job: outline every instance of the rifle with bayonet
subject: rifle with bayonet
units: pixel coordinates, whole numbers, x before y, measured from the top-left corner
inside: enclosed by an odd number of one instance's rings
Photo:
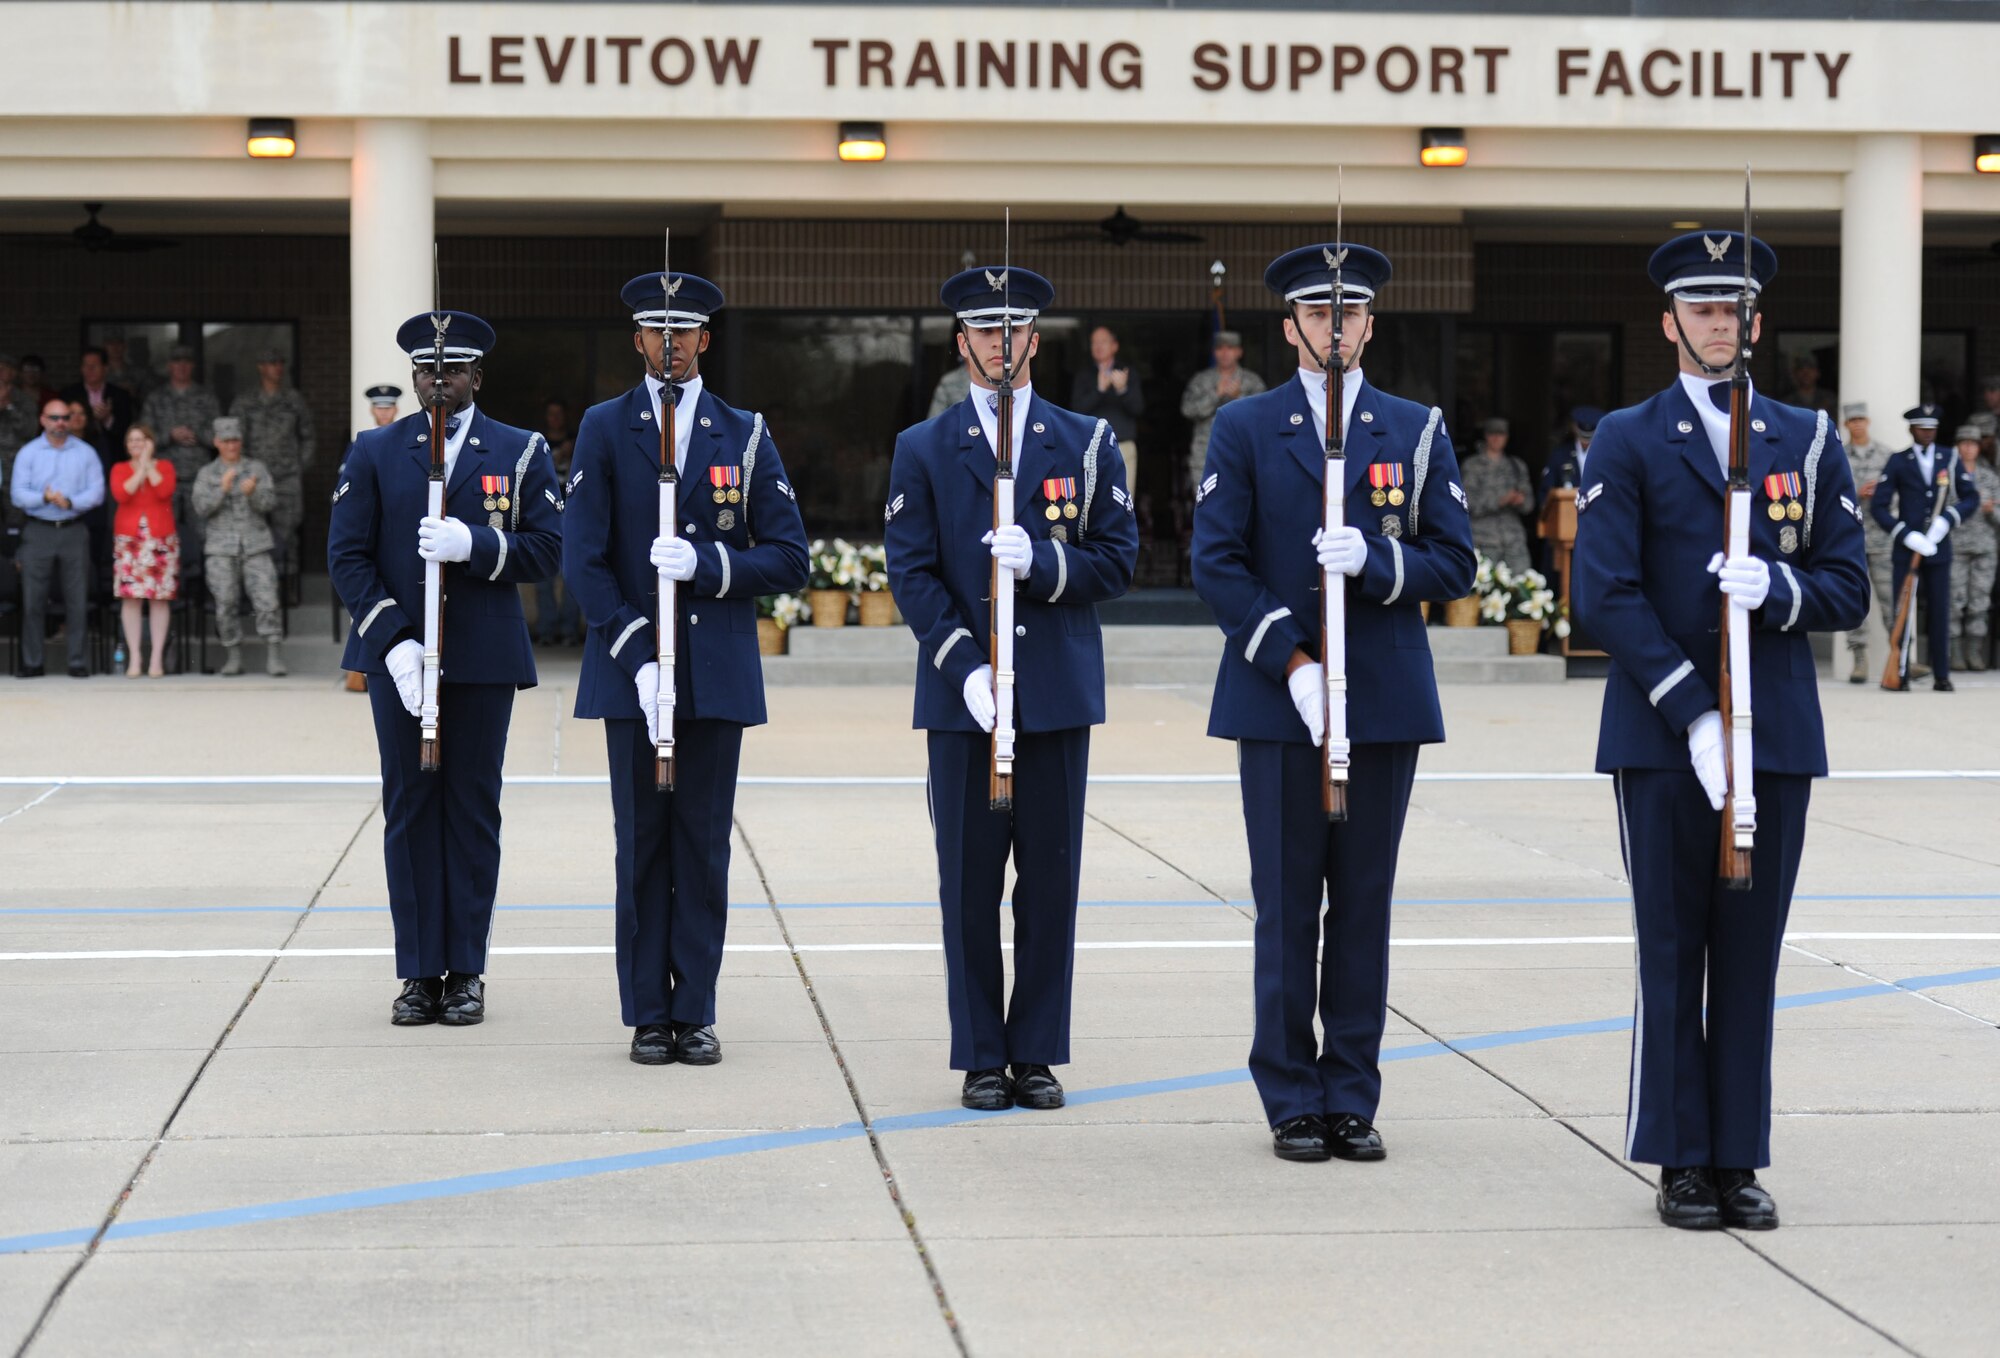
[[[674,373],[675,360],[671,314],[676,286],[670,268],[670,229],[663,240],[663,269],[661,277],[664,314],[662,333],[660,440],[658,487],[658,535],[669,540],[677,537],[679,473],[676,461],[678,385]],[[677,698],[675,672],[677,649],[677,583],[664,569],[658,573],[657,661],[658,673],[655,790],[668,793],[674,789],[676,748],[675,711]]]
[[[1347,730],[1345,627],[1346,576],[1322,567],[1321,592],[1321,658],[1324,689],[1325,724],[1320,763],[1322,808],[1329,822],[1344,822],[1348,816],[1347,798],[1351,751]],[[1326,362],[1327,376],[1326,418],[1324,431],[1323,541],[1344,528],[1345,453],[1344,448],[1344,363],[1341,352],[1344,330],[1344,262],[1347,250],[1340,238],[1344,225],[1344,191],[1337,194],[1336,247],[1325,251],[1330,286],[1331,336]]]
[[[442,584],[443,563],[432,560],[425,562],[423,645],[420,706],[420,771],[435,772],[441,768],[440,727],[441,636],[444,599]],[[440,268],[436,243],[433,247],[434,290],[432,368],[433,382],[429,396],[430,416],[430,455],[427,490],[427,517],[443,519],[446,479],[448,393],[445,381],[445,344],[452,318],[442,309]]]
[[[1725,890],[1748,890],[1751,885],[1751,861],[1757,825],[1752,734],[1750,630],[1748,610],[1737,610],[1726,593],[1721,599],[1719,705],[1724,741],[1725,796],[1721,814],[1718,875]],[[1756,307],[1752,275],[1750,173],[1746,166],[1743,240],[1744,274],[1739,303],[1738,354],[1729,379],[1730,396],[1724,561],[1748,555],[1752,506],[1748,464],[1750,405],[1749,367]]]
[[[993,663],[995,712],[991,746],[989,805],[994,811],[1012,809],[1016,730],[1014,722],[1016,578],[996,557],[991,563],[989,652]],[[1011,209],[1004,214],[1003,267],[1000,277],[1002,341],[1002,370],[997,409],[996,465],[992,491],[994,536],[1015,523],[1015,479],[1013,434],[1014,369],[1013,322],[1011,303]]]

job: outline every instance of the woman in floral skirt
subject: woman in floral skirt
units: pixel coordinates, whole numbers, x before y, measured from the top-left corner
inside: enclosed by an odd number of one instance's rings
[[[125,435],[128,460],[114,465],[108,478],[117,506],[114,522],[114,593],[119,598],[128,659],[127,678],[138,678],[141,672],[142,601],[149,601],[152,647],[149,677],[163,676],[162,656],[168,629],[170,606],[177,594],[179,578],[179,544],[172,504],[177,482],[175,465],[170,460],[157,458],[154,432],[143,423],[133,425]]]

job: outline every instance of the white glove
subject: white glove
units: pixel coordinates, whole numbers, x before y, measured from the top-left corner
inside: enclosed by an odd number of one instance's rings
[[[1366,543],[1359,529],[1344,525],[1329,536],[1323,528],[1315,532],[1313,540],[1320,568],[1353,577],[1362,573],[1366,562]]]
[[[986,534],[981,541],[990,545],[992,556],[1003,568],[1012,572],[1017,580],[1025,580],[1030,573],[1032,564],[1032,548],[1026,529],[1017,523]]]
[[[1696,718],[1688,730],[1688,742],[1692,766],[1713,809],[1720,811],[1723,805],[1727,788],[1723,749],[1724,733],[1719,711],[1709,711]]]
[[[1326,718],[1324,669],[1320,663],[1315,662],[1299,666],[1286,680],[1292,700],[1316,747],[1324,742]]]
[[[634,679],[637,699],[645,717],[650,742],[657,744],[659,737],[658,701],[660,677],[660,669],[657,661],[647,661],[638,671]]]
[[[425,517],[419,521],[419,554],[425,561],[447,563],[469,561],[472,544],[471,529],[457,518],[443,518]]]
[[[1945,517],[1941,516],[1934,519],[1924,535],[1934,546],[1940,543],[1951,532],[1951,525]]]
[[[696,553],[692,543],[678,536],[671,538],[661,536],[654,539],[648,556],[655,570],[676,581],[684,582],[692,579],[696,568]]]
[[[1907,533],[1902,543],[1907,549],[1919,556],[1928,558],[1935,555],[1937,551],[1937,543],[1925,534],[1912,530]]]
[[[1749,555],[1731,558],[1726,561],[1718,551],[1707,566],[1709,572],[1718,576],[1722,592],[1737,606],[1747,611],[1762,607],[1768,597],[1770,586],[1770,569],[1762,559]]]
[[[981,665],[967,677],[963,690],[963,697],[970,714],[983,731],[990,733],[994,729],[997,711],[993,689],[994,673],[990,665]]]
[[[405,639],[390,649],[385,657],[385,665],[395,685],[400,699],[412,717],[420,716],[422,695],[423,647],[418,641]]]

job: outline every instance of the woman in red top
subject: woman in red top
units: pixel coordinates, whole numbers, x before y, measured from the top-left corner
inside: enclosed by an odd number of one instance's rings
[[[140,677],[142,601],[150,601],[150,630],[153,643],[149,677],[163,677],[162,659],[171,603],[177,594],[179,571],[179,542],[171,504],[177,484],[173,461],[157,458],[155,433],[144,423],[135,423],[125,435],[128,460],[114,465],[108,478],[117,506],[114,522],[114,593],[122,600],[121,617],[128,658],[127,678]]]

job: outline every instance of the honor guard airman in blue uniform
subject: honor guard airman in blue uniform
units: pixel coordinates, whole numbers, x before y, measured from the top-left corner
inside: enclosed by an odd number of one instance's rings
[[[483,984],[500,856],[502,765],[515,691],[538,682],[518,586],[544,578],[558,568],[561,500],[550,455],[542,436],[492,420],[475,406],[494,330],[478,317],[452,311],[440,377],[432,314],[410,318],[398,331],[397,344],[410,356],[420,411],[359,435],[348,451],[331,506],[328,555],[332,583],[355,621],[341,664],[367,676],[383,776],[386,869],[399,975],[405,983],[391,1013],[396,1024],[478,1024],[485,1015]],[[438,769],[423,772],[419,759],[425,575],[426,561],[443,562]],[[427,518],[433,404],[447,411],[445,517]]]
[[[1138,533],[1118,442],[1106,423],[1052,405],[1033,392],[1028,373],[1039,342],[1034,320],[1053,298],[1053,286],[1026,269],[982,267],[960,273],[943,284],[941,299],[958,321],[957,348],[972,383],[967,398],[897,436],[885,511],[885,540],[892,591],[919,644],[913,725],[928,732],[928,791],[938,858],[953,1069],[966,1072],[961,1101],[975,1109],[1060,1108],[1064,1092],[1051,1067],[1068,1063],[1074,940],[1090,727],[1105,721],[1103,653],[1095,605],[1126,593],[1136,565]],[[990,809],[989,771],[996,707],[991,636],[991,575],[996,561],[1016,582],[1014,649],[1017,736],[1012,809]],[[999,437],[998,408],[1008,342],[1014,367],[1012,413],[1017,522],[995,532],[993,491]],[[1013,897],[1014,987],[1005,1004],[1000,905],[1010,853],[1017,873]]]
[[[1194,582],[1226,635],[1207,734],[1236,742],[1255,903],[1255,1022],[1249,1065],[1281,1158],[1379,1160],[1387,1153],[1373,1125],[1381,1089],[1379,1051],[1385,1020],[1391,892],[1419,747],[1445,738],[1421,602],[1461,598],[1470,588],[1476,566],[1465,490],[1440,410],[1393,396],[1366,382],[1360,361],[1374,326],[1373,301],[1392,273],[1388,258],[1364,246],[1333,242],[1289,252],[1269,265],[1264,282],[1284,302],[1286,339],[1298,350],[1298,376],[1264,394],[1230,403],[1217,416],[1198,493],[1191,550]],[[1333,823],[1322,808],[1320,763],[1327,687],[1321,662],[1320,590],[1326,571],[1345,574],[1346,729],[1352,742],[1347,820]],[[1323,534],[1328,370],[1341,370],[1345,526],[1330,537]],[[1334,284],[1327,260],[1341,257],[1342,329],[1337,360],[1332,356]]]
[[[1633,889],[1638,974],[1624,1155],[1663,1168],[1655,1207],[1673,1227],[1767,1229],[1778,1224],[1775,1205],[1754,1174],[1769,1163],[1774,988],[1780,950],[1800,860],[1812,779],[1828,772],[1810,632],[1852,629],[1864,620],[1870,594],[1860,510],[1845,454],[1828,414],[1748,393],[1748,480],[1753,494],[1748,555],[1723,560],[1731,371],[1736,359],[1747,247],[1754,295],[1776,274],[1775,253],[1735,232],[1697,232],[1672,239],[1653,254],[1648,273],[1667,298],[1661,329],[1680,360],[1678,380],[1640,405],[1608,414],[1598,427],[1580,497],[1572,606],[1611,658],[1595,768],[1613,776],[1625,868]],[[1726,595],[1734,626],[1748,627],[1756,826],[1748,891],[1724,889],[1718,873],[1726,785],[1719,622]]]
[[[1869,509],[1892,543],[1892,599],[1899,599],[1913,560],[1920,557],[1915,601],[1924,615],[1933,676],[1932,688],[1951,693],[1950,652],[1952,532],[1980,507],[1978,487],[1954,448],[1937,444],[1937,431],[1943,413],[1934,404],[1922,404],[1903,413],[1912,433],[1913,445],[1890,456],[1876,485]],[[1917,621],[1912,617],[1905,632],[1905,656],[1913,655]],[[1902,692],[1909,689],[1909,667],[1906,662],[1900,684]]]
[[[699,365],[724,296],[713,283],[690,274],[654,272],[631,280],[620,294],[635,323],[634,345],[646,372],[639,386],[587,410],[578,431],[566,497],[563,574],[588,626],[575,716],[604,721],[614,814],[616,855],[616,955],[623,1023],[634,1030],[629,1057],[639,1064],[713,1065],[722,1058],[714,1025],[727,910],[733,808],[743,731],[767,720],[756,631],[756,598],[801,588],[807,579],[807,542],[793,490],[762,415],[736,410],[706,389]],[[671,791],[656,788],[655,760],[659,730],[659,578],[663,571],[677,582],[674,672],[676,770]],[[670,375],[677,389],[673,426],[680,530],[671,540],[660,533],[662,391]]]

